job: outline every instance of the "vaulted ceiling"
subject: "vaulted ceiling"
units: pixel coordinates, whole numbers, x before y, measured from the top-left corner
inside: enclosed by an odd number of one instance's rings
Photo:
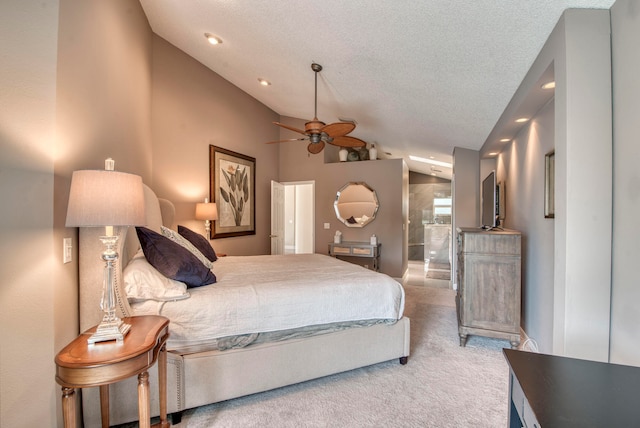
[[[315,61],[324,67],[318,78],[318,118],[327,123],[345,119],[355,120],[358,126],[350,135],[376,144],[380,157],[404,158],[411,170],[451,178],[451,168],[414,162],[409,155],[450,162],[454,146],[480,150],[565,8],[609,8],[615,0],[424,0],[411,2],[394,0],[283,0],[273,1],[251,0],[140,0],[153,31],[281,115],[308,120],[314,117],[314,75],[310,64]],[[205,32],[220,37],[222,44],[213,46],[205,39]],[[262,86],[258,79],[266,79],[271,85]]]

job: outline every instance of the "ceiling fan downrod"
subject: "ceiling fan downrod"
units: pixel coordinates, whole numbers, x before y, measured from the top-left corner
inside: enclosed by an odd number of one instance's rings
[[[315,96],[314,111],[314,120],[317,120],[317,83],[318,73],[322,70],[322,66],[316,63],[312,63],[310,68],[314,71],[315,75],[315,91],[314,98]]]

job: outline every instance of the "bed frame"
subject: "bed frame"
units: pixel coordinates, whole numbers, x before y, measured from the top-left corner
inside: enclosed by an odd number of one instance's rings
[[[381,324],[368,327],[350,329],[333,333],[273,343],[260,344],[239,349],[182,354],[171,351],[167,353],[167,406],[175,424],[179,421],[183,410],[277,388],[398,358],[401,364],[406,364],[410,349],[410,320],[405,317],[392,325]],[[102,245],[98,238],[102,231],[97,228],[80,228],[80,326],[83,331],[100,322],[101,314],[98,308],[102,287],[103,266],[101,262]],[[137,420],[137,400],[133,399],[137,386],[135,377],[110,385],[110,421],[112,425]],[[115,228],[114,232],[120,237],[118,245],[120,257],[116,266],[115,287],[118,312],[121,317],[133,315],[122,287],[122,270],[140,246],[134,229]],[[174,210],[171,202],[158,199],[153,191],[145,185],[145,196],[147,227],[159,231],[161,224],[172,227]],[[85,426],[100,426],[99,388],[83,389],[83,412]],[[159,415],[159,403],[157,393],[157,370],[149,370],[151,387],[151,415]]]

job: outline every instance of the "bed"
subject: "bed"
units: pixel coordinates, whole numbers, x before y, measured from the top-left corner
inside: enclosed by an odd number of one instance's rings
[[[170,338],[167,344],[167,405],[175,423],[183,410],[269,390],[397,358],[404,365],[409,355],[410,320],[403,316],[404,292],[399,284],[387,276],[320,254],[284,256],[226,256],[215,261],[211,270],[217,279],[214,284],[192,288],[175,286],[165,298],[140,298],[131,287],[132,277],[146,261],[140,249],[140,241],[134,228],[117,228],[120,258],[116,267],[115,288],[119,316],[159,314],[170,318]],[[98,323],[101,315],[97,307],[100,299],[102,278],[100,231],[92,228],[80,228],[80,326],[82,331]],[[130,399],[136,388],[136,379],[129,379],[110,386],[110,424],[120,424],[137,419],[137,400]],[[151,189],[145,185],[147,228],[161,233],[162,226],[169,227],[173,224],[173,209],[170,202],[157,198]],[[98,389],[83,390],[83,410],[85,426],[100,426]],[[151,414],[159,415],[158,396],[151,393]],[[157,370],[150,370],[151,391],[157,391]],[[354,305],[355,301],[364,301],[364,305]],[[287,285],[293,278],[295,285]]]

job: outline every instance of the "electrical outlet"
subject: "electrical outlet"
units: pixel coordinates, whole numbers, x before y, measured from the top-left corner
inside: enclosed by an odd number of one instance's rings
[[[70,263],[72,260],[72,238],[64,238],[63,241],[63,263]]]
[[[324,229],[330,229],[330,223],[324,223]]]

